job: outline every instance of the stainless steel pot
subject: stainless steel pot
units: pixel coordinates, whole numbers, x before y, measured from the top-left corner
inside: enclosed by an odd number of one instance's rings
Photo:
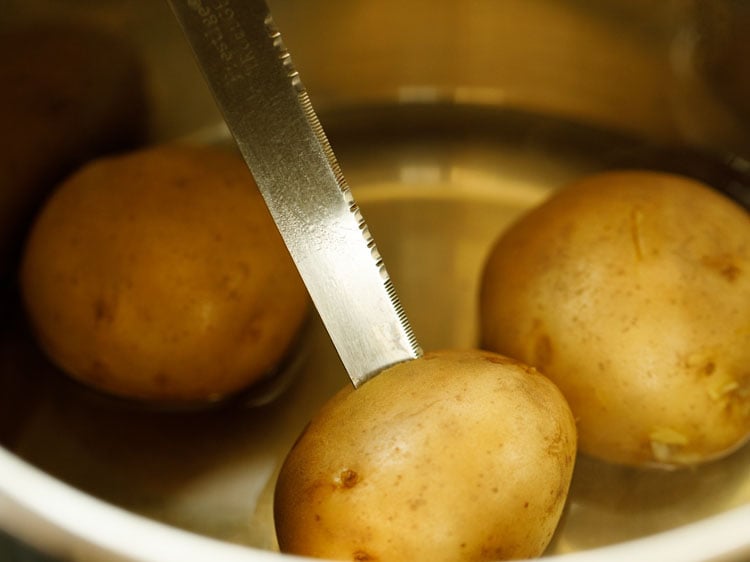
[[[750,5],[740,0],[646,2],[642,0],[471,0],[346,1],[274,0],[271,8],[376,238],[419,337],[426,348],[470,346],[476,342],[476,279],[489,244],[508,222],[559,185],[583,173],[613,166],[647,166],[695,175],[747,204],[750,152]],[[40,357],[12,309],[3,328],[0,408],[15,414],[0,417],[0,529],[65,561],[252,561],[289,559],[276,553],[270,504],[275,470],[306,420],[346,379],[321,327],[313,318],[292,368],[295,382],[270,404],[237,403],[209,411],[171,413],[148,411],[93,395],[64,378]],[[750,560],[750,450],[747,446],[727,459],[689,471],[653,472],[610,466],[583,457],[578,460],[569,506],[548,554],[566,560]],[[153,113],[151,142],[187,137],[200,142],[227,142],[220,119],[165,2],[110,0],[96,3],[10,0],[4,9],[7,23],[47,19],[87,22],[133,42],[145,61]]]

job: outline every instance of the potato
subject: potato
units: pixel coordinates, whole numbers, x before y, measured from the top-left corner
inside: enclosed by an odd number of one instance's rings
[[[655,172],[610,172],[590,176],[553,194],[545,203],[528,213],[499,238],[485,265],[480,298],[482,346],[530,363],[554,381],[567,398],[578,421],[580,451],[607,461],[638,466],[683,466],[727,455],[750,437],[750,219],[746,211],[709,187],[687,178]]]
[[[274,508],[277,535],[281,551],[311,556],[358,561],[480,561],[541,555],[553,534],[565,503],[574,464],[576,436],[574,420],[564,399],[555,386],[531,368],[496,354],[477,351],[442,351],[388,368],[355,391],[347,387],[332,398],[311,422],[287,456],[276,483]]]
[[[21,285],[28,316],[41,345],[53,361],[73,377],[106,392],[130,398],[178,403],[218,399],[260,380],[278,365],[294,338],[307,312],[308,295],[247,168],[237,154],[217,149],[163,146],[92,162],[62,184],[42,210],[28,239],[22,264]]]

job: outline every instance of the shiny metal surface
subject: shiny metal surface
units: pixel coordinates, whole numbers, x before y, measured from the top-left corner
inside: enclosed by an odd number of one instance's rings
[[[250,169],[352,381],[356,387],[388,366],[420,356],[421,352],[372,237],[346,182],[297,71],[264,0],[233,0],[209,1],[170,0],[238,147]]]
[[[566,181],[602,168],[626,165],[674,169],[706,178],[720,188],[746,198],[750,151],[750,126],[746,75],[750,13],[745,2],[609,0],[593,3],[574,0],[449,0],[371,1],[274,0],[270,5],[308,90],[424,348],[468,347],[476,343],[476,283],[490,241],[513,219]],[[91,562],[287,561],[276,550],[270,509],[276,468],[311,414],[348,379],[322,324],[314,320],[305,334],[306,347],[295,360],[295,383],[272,404],[257,408],[233,407],[173,416],[114,405],[83,392],[45,364],[11,314],[0,335],[0,528],[64,560]],[[665,472],[629,469],[579,457],[566,513],[546,557],[564,561],[747,561],[750,557],[750,447],[745,446],[727,459],[687,471]],[[90,21],[134,40],[146,57],[153,82],[154,140],[186,136],[205,142],[228,142],[218,114],[167,5],[152,1],[9,0],[4,16],[27,20],[39,16]]]

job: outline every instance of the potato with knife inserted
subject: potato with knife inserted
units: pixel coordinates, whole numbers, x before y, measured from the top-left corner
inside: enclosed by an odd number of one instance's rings
[[[37,218],[25,248],[21,273],[21,286],[30,323],[43,349],[58,366],[80,381],[112,394],[153,402],[183,404],[217,400],[249,386],[273,372],[290,348],[308,311],[308,295],[248,169],[237,153],[217,148],[167,145],[94,161],[60,185]]]
[[[387,369],[355,390],[344,388],[323,407],[294,445],[284,463],[276,485],[274,508],[277,535],[281,551],[302,555],[356,561],[480,561],[532,557],[542,553],[553,535],[567,496],[576,454],[576,431],[573,417],[562,395],[550,381],[531,368],[491,352],[473,351],[438,351]]]

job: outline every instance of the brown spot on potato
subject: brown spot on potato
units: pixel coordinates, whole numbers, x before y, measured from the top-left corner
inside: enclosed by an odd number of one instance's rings
[[[115,320],[115,310],[113,304],[108,300],[100,296],[99,298],[95,299],[93,307],[94,309],[94,317],[96,322],[110,324]]]
[[[508,558],[506,554],[506,549],[501,547],[495,546],[491,546],[483,545],[480,550],[480,559],[485,560],[504,560]],[[507,548],[507,552],[513,552],[516,546],[512,545]]]
[[[362,550],[358,550],[353,553],[352,558],[353,562],[371,562],[377,559],[367,552]]]
[[[107,380],[109,376],[109,369],[107,365],[101,360],[95,359],[91,364],[87,373],[88,378],[95,383],[101,383]]]
[[[238,334],[238,339],[242,342],[253,342],[258,341],[262,338],[264,330],[262,324],[264,320],[254,315],[249,317]]]
[[[707,375],[711,375],[715,372],[716,366],[714,362],[713,361],[709,361],[704,365],[703,369],[703,373]]]
[[[740,268],[734,264],[728,264],[720,270],[721,275],[731,282],[735,281],[739,276],[741,272]]]
[[[426,504],[426,500],[422,499],[424,498],[418,497],[420,498],[413,499],[409,501],[409,506],[410,510],[415,511]]]
[[[717,273],[729,282],[734,282],[738,279],[742,272],[741,268],[734,261],[731,256],[722,255],[724,256],[704,256],[701,261],[702,264],[709,269]]]
[[[339,487],[344,488],[351,488],[355,486],[359,481],[359,476],[357,472],[353,470],[349,469],[344,469],[338,476],[336,481]]]
[[[169,378],[165,373],[161,372],[157,372],[153,378],[156,387],[163,390],[166,389],[170,386],[170,382]]]

